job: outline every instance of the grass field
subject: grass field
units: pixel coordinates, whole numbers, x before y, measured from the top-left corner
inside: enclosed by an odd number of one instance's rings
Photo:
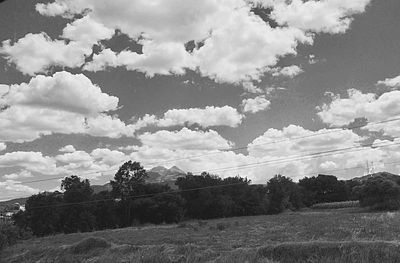
[[[269,216],[242,217],[202,221],[191,221],[173,225],[149,226],[64,235],[58,235],[42,238],[31,239],[5,249],[1,256],[3,262],[149,262],[264,262],[311,262],[400,262],[400,213],[396,212],[368,213],[356,208],[329,210],[313,210]]]

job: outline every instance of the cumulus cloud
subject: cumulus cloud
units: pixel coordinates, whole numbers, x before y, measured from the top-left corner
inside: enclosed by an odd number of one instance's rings
[[[60,153],[61,152],[71,153],[76,151],[75,147],[72,145],[67,145],[59,149]]]
[[[118,98],[102,92],[100,88],[94,84],[83,74],[72,74],[64,71],[55,73],[53,76],[47,76],[39,75],[31,79],[29,83],[24,83],[17,85],[12,85],[8,87],[8,91],[1,97],[0,102],[2,109],[0,112],[0,140],[9,141],[17,141],[19,142],[33,140],[43,135],[47,135],[53,133],[83,133],[90,134],[94,136],[103,136],[115,138],[125,135],[132,136],[136,128],[131,125],[127,125],[115,116],[106,115],[108,111],[118,110]]]
[[[146,115],[135,123],[135,127],[144,127],[149,125],[153,125],[161,127],[177,126],[198,124],[203,127],[220,126],[225,126],[236,127],[243,121],[244,116],[239,113],[235,108],[228,106],[218,107],[212,106],[208,106],[204,108],[174,109],[169,110],[163,114],[163,117],[159,118],[154,115]]]
[[[29,171],[24,170],[18,173],[15,173],[7,174],[3,176],[4,178],[13,180],[21,178],[26,178],[33,177],[32,173]]]
[[[1,52],[23,72],[31,75],[45,70],[51,65],[70,67],[78,67],[82,65],[86,56],[91,55],[91,47],[100,40],[110,38],[116,28],[141,45],[143,53],[138,53],[127,50],[117,53],[108,48],[103,50],[84,66],[85,70],[96,71],[111,67],[123,66],[130,70],[140,71],[151,77],[156,74],[183,74],[188,69],[197,70],[203,75],[221,82],[247,82],[251,80],[260,80],[261,76],[275,66],[281,57],[295,53],[299,43],[312,44],[314,33],[343,33],[348,29],[355,14],[362,13],[370,0],[357,0],[353,1],[337,0],[311,1],[293,0],[295,1],[271,0],[260,1],[226,0],[221,1],[207,0],[199,2],[194,0],[179,0],[154,2],[124,0],[116,2],[101,0],[57,0],[51,3],[37,4],[36,9],[40,14],[48,16],[63,16],[73,19],[75,14],[83,14],[83,18],[78,19],[67,25],[59,40],[52,40],[43,34],[28,35],[13,44],[9,41],[3,42]],[[255,4],[272,10],[270,18],[278,23],[278,27],[272,27],[251,11]],[[186,50],[185,46],[190,40],[196,44],[194,50]],[[295,75],[294,68],[284,70],[283,74]]]
[[[270,105],[270,101],[266,99],[264,95],[260,96],[258,96],[254,98],[244,99],[242,102],[243,112],[249,112],[254,113],[267,109]]]
[[[64,110],[70,112],[75,112],[90,115],[117,109],[119,99],[102,92],[100,88],[94,84],[84,74],[77,74],[75,75],[65,71],[55,73],[53,76],[47,76],[39,75],[31,79],[29,83],[23,83],[19,85],[11,85],[9,90],[4,99],[4,103],[10,105],[22,105],[43,108],[47,108]]]
[[[386,79],[382,81],[378,81],[377,84],[379,84],[394,88],[396,88],[400,87],[400,76],[396,76],[398,77],[390,78],[386,78]]]
[[[36,34],[29,33],[14,43],[9,40],[3,41],[0,50],[0,54],[4,55],[10,63],[14,63],[17,69],[25,74],[34,75],[41,72],[46,72],[52,66],[57,66],[73,68],[78,67],[85,63],[85,58],[92,53],[92,46],[100,40],[112,38],[114,30],[106,28],[101,24],[92,20],[88,15],[67,25],[64,29],[60,40],[53,40],[44,32]]]
[[[16,167],[23,168],[31,172],[35,172],[43,174],[50,175],[58,174],[61,171],[57,170],[56,163],[52,158],[47,156],[43,156],[43,154],[39,152],[29,152],[18,151],[14,152],[6,153],[0,156],[0,167]]]
[[[150,147],[157,147],[169,149],[198,150],[206,150],[225,149],[229,149],[233,144],[222,137],[214,130],[205,131],[191,130],[185,127],[178,131],[169,131],[163,130],[153,133],[145,133],[138,136],[143,145]]]
[[[7,147],[8,146],[4,143],[0,142],[0,151],[4,151]]]
[[[293,66],[289,66],[282,68],[277,68],[272,71],[272,75],[275,76],[284,76],[292,78],[298,75],[304,71],[300,68],[300,67],[296,65],[291,65]]]
[[[342,98],[337,95],[333,97],[331,102],[320,107],[318,114],[322,121],[332,126],[340,126],[349,124],[357,118],[365,118],[370,122],[378,122],[397,118],[400,113],[400,91],[395,90],[384,93],[379,96],[373,93],[363,93],[359,90],[351,89],[348,92],[348,98]],[[399,136],[400,134],[399,121],[389,121],[391,122],[369,125],[364,128],[373,131],[383,131],[386,135],[395,136]]]
[[[264,6],[266,8],[272,8],[271,17],[273,19],[279,24],[298,28],[306,31],[332,33],[343,33],[349,28],[353,18],[351,16],[364,12],[366,7],[370,2],[370,0],[356,0],[352,1],[342,0],[324,0],[320,1],[314,0],[307,1],[301,0],[294,0],[290,1],[280,0],[255,0],[254,3]]]
[[[0,183],[0,187],[1,193],[8,197],[13,196],[20,197],[21,193],[25,195],[30,195],[35,194],[39,192],[39,189],[33,188],[22,184],[18,181],[17,181],[10,179]]]

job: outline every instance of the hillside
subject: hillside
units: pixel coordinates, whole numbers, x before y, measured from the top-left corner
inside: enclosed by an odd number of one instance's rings
[[[400,213],[368,213],[353,209],[349,210],[330,210],[318,212],[308,211],[265,216],[255,216],[184,222],[177,225],[169,225],[134,227],[85,233],[63,234],[28,240],[5,249],[0,261],[9,263],[48,262],[161,262],[169,263],[178,262],[262,263],[338,262],[345,263],[400,262],[400,251],[397,243],[392,241],[398,240],[398,223],[400,219]]]
[[[350,181],[354,181],[362,183],[371,178],[380,177],[386,178],[387,179],[392,180],[396,182],[400,182],[400,176],[398,175],[387,172],[378,172],[376,173],[375,173],[367,175],[361,177],[357,177],[350,179]]]

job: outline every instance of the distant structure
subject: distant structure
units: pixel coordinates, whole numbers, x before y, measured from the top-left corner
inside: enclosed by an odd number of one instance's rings
[[[366,169],[364,174],[365,176],[374,174],[375,172],[374,162],[372,160],[371,162],[367,161],[366,162]]]

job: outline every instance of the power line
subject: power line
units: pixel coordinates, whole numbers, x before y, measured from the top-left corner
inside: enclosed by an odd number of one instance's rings
[[[328,150],[328,151],[312,153],[307,155],[300,155],[288,158],[284,158],[273,160],[268,161],[251,163],[238,166],[232,166],[223,168],[209,169],[206,171],[211,171],[215,172],[229,170],[233,170],[230,168],[236,169],[240,169],[252,167],[257,166],[261,166],[267,164],[277,164],[296,161],[311,158],[311,159],[345,153],[345,151],[353,149],[358,149],[350,152],[355,152],[361,150],[366,150],[370,148],[366,148],[366,147],[375,145],[372,142],[371,144],[349,147],[340,149]],[[395,143],[380,145],[375,146],[374,148],[379,148],[392,146],[400,144],[400,141],[399,143]]]
[[[152,194],[142,195],[132,196],[132,198],[139,198],[150,197],[159,194],[172,193],[185,192],[198,190],[212,188],[227,186],[231,186],[239,184],[243,184],[241,183],[236,183],[232,184],[229,184],[212,186],[197,188],[188,189],[184,190],[180,190],[165,192]],[[316,171],[312,173],[302,174],[303,178],[310,175],[314,175],[324,173],[329,173],[339,171],[343,171],[357,169],[365,169],[365,167],[363,166],[356,166],[352,167],[338,169],[330,170],[324,170]],[[391,162],[387,162],[381,163],[384,165],[395,164],[399,164],[400,162],[400,161],[395,161]],[[106,201],[112,201],[116,199],[103,199],[101,200],[96,200],[86,201],[88,202],[99,201],[97,202]],[[12,196],[8,197],[3,197],[6,198],[16,198]],[[39,208],[43,208],[42,206]],[[22,198],[24,197],[19,197]]]
[[[241,183],[236,183],[217,185],[187,189],[179,190],[168,191],[159,193],[148,194],[138,195],[130,195],[123,197],[128,199],[143,198],[166,194],[173,194],[187,192],[202,190],[207,189],[219,188],[231,186],[244,185],[249,183],[245,182],[239,182]],[[116,201],[116,199],[114,198],[105,198],[107,199],[102,199],[85,201],[72,203],[68,203],[58,204],[43,206],[29,207],[29,209],[40,209],[44,208],[61,207],[75,205],[79,205],[95,203],[101,202],[112,201]],[[365,168],[360,166],[355,166],[357,167],[346,168],[342,169],[332,170],[330,171],[348,170],[358,168]],[[391,164],[400,163],[400,161],[395,161],[397,162],[393,162],[385,163],[386,164]]]
[[[152,197],[158,195],[166,194],[170,194],[186,192],[201,190],[208,189],[224,187],[230,186],[243,185],[248,183],[246,182],[239,182],[241,183],[236,183],[217,185],[202,187],[188,189],[168,191],[164,192],[151,194],[135,195],[130,195],[123,197],[130,199],[139,198]],[[107,199],[103,199],[86,201],[71,203],[67,203],[51,205],[43,206],[31,207],[28,209],[37,209],[54,207],[58,207],[74,205],[79,205],[93,203],[108,201],[114,201],[117,199],[113,198],[109,198]]]
[[[329,128],[329,130],[325,132],[312,134],[285,139],[269,142],[257,144],[252,144],[252,146],[268,145],[288,141],[298,140],[301,139],[313,137],[328,134],[342,132],[347,130],[351,130],[368,126],[391,122],[400,120],[400,117],[396,118],[375,122],[369,122],[369,123],[341,129],[340,131],[336,128]],[[172,159],[161,162],[154,162],[146,165],[152,165],[163,164],[175,161],[184,160],[190,159],[219,154],[226,151],[235,151],[244,149],[248,149],[249,145],[240,147],[228,149],[221,149],[217,150],[218,152],[213,153],[209,153],[201,155],[192,156],[184,157],[176,159]],[[67,176],[59,176],[61,177],[56,177],[20,182],[21,183],[27,184],[52,180],[61,179],[65,178]],[[106,169],[108,170],[96,171],[94,172],[80,173],[80,175],[88,175],[100,173],[109,172],[115,171],[115,169]],[[364,147],[368,145],[366,145],[359,147]]]

